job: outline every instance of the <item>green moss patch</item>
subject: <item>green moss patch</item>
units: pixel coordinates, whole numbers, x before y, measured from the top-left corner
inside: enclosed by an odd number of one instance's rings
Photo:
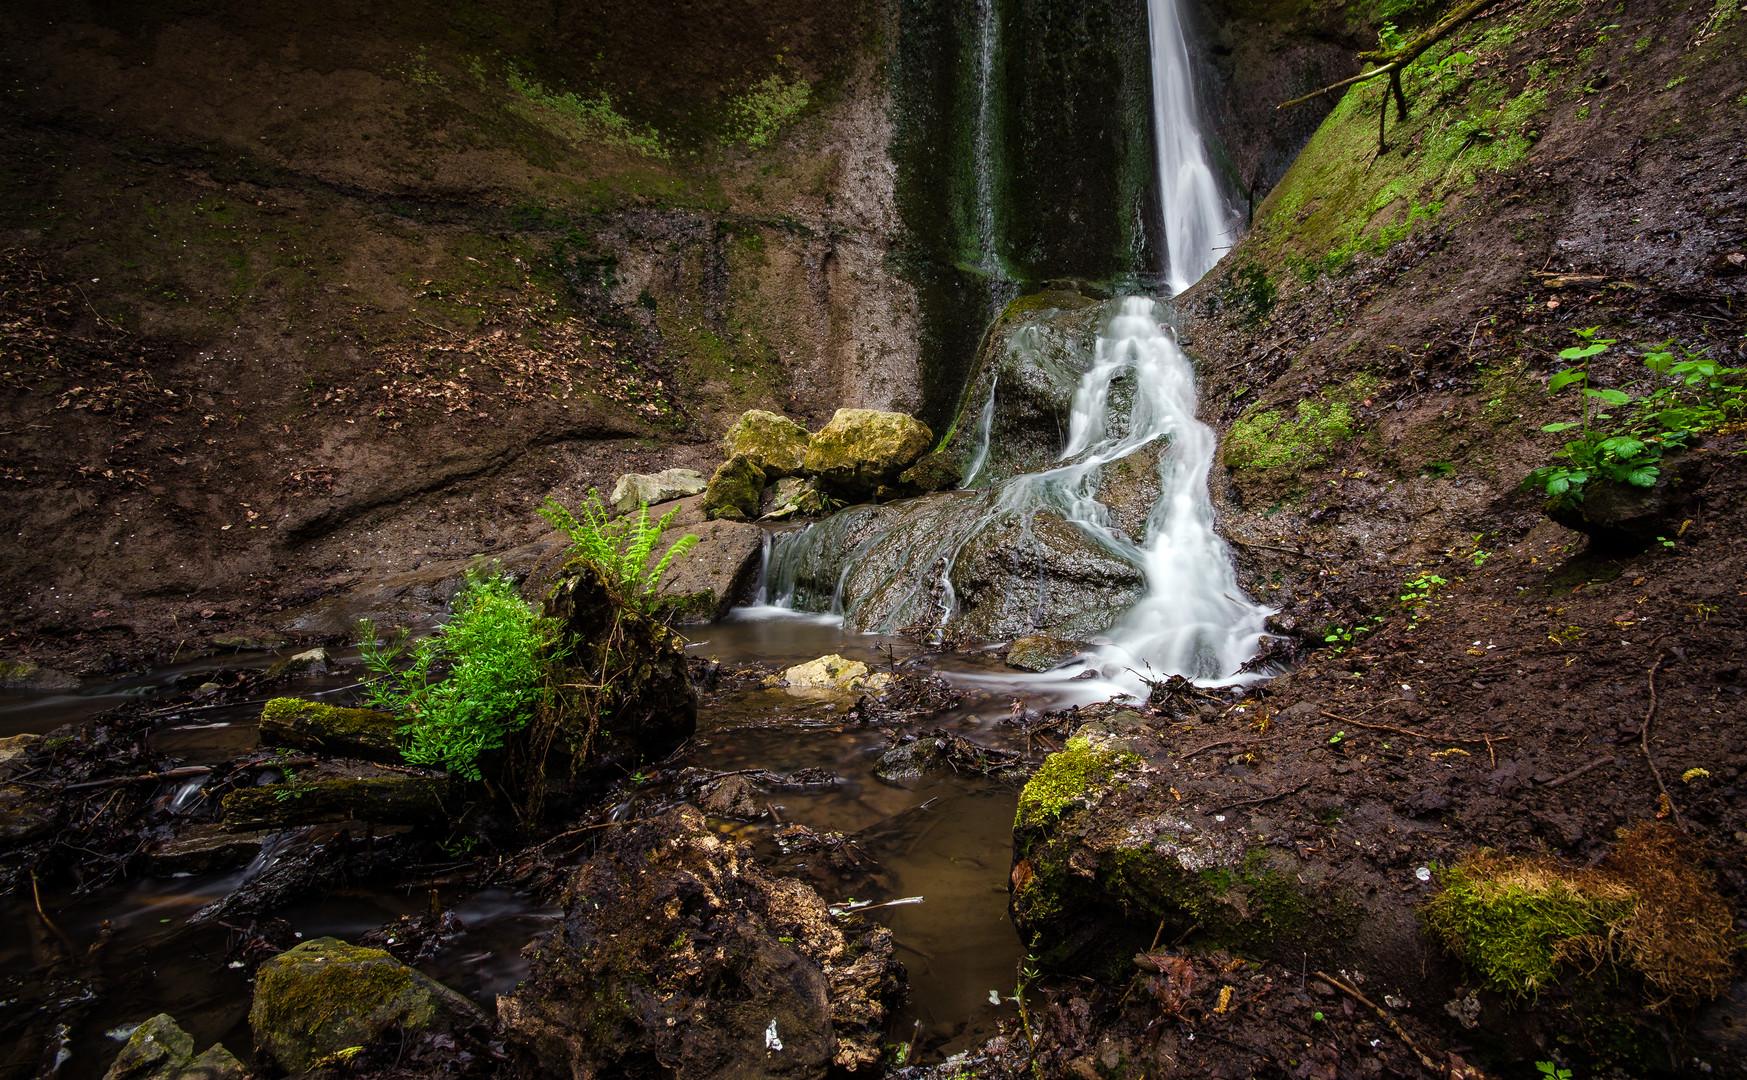
[[[1359,430],[1355,405],[1376,390],[1380,384],[1377,378],[1361,374],[1340,386],[1326,390],[1320,399],[1299,401],[1292,415],[1276,409],[1253,409],[1235,422],[1222,443],[1222,461],[1232,468],[1268,469],[1287,467],[1301,469],[1326,463],[1337,445],[1351,438]]]
[[[1068,806],[1091,789],[1110,784],[1120,769],[1138,767],[1141,758],[1130,752],[1098,745],[1086,736],[1076,736],[1068,742],[1063,750],[1050,756],[1027,784],[1020,795],[1015,822],[1015,828],[1035,828],[1056,821]]]

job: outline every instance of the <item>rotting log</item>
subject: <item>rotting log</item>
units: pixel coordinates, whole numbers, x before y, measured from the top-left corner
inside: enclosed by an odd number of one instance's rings
[[[419,825],[444,823],[449,819],[442,802],[450,787],[447,777],[393,776],[275,784],[235,791],[223,796],[222,821],[230,829],[260,829],[342,820]]]
[[[271,699],[263,708],[260,721],[260,737],[262,745],[271,747],[290,746],[333,754],[394,763],[402,762],[400,729],[406,724],[403,720],[390,714],[368,709],[338,707],[291,697]]]

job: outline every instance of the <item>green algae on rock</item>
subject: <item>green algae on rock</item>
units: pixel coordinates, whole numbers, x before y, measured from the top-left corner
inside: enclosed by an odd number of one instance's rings
[[[742,414],[729,429],[722,440],[723,449],[728,456],[743,455],[763,472],[767,480],[800,475],[803,471],[811,436],[805,428],[783,415],[756,409]]]
[[[852,493],[864,493],[895,484],[900,474],[918,460],[933,444],[933,435],[928,426],[907,414],[866,409],[838,409],[830,422],[813,437],[805,458],[805,470],[833,487]]]
[[[263,746],[292,746],[323,751],[327,753],[397,763],[402,760],[401,750],[403,743],[399,733],[405,722],[390,714],[369,709],[340,707],[296,698],[283,697],[270,700],[263,708],[260,721],[260,735]]]
[[[745,455],[736,453],[717,469],[709,481],[704,495],[703,509],[706,519],[749,520],[757,517],[766,480],[764,472]]]
[[[373,1041],[393,1024],[403,1033],[414,1035],[434,1030],[447,1032],[489,1022],[474,1003],[404,964],[384,950],[351,945],[338,939],[326,937],[307,941],[266,961],[259,969],[249,1019],[259,1047],[292,1074],[307,1071],[332,1054]]]
[[[1062,750],[1049,756],[1019,795],[1015,828],[1028,829],[1046,825],[1058,819],[1073,802],[1091,797],[1102,786],[1127,783],[1117,778],[1119,770],[1138,768],[1142,761],[1121,742],[1090,733],[1073,736]]]
[[[963,478],[961,466],[952,454],[937,450],[924,455],[898,476],[898,481],[907,487],[923,493],[930,493],[957,487]]]
[[[104,1080],[244,1080],[249,1072],[228,1049],[217,1043],[198,1055],[193,1052],[194,1039],[167,1014],[161,1013],[143,1022],[129,1035],[125,1044],[105,1075]]]

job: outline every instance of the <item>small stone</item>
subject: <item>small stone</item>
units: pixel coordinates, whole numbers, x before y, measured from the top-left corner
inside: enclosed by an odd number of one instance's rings
[[[244,1080],[248,1071],[225,1047],[216,1043],[198,1056],[194,1054],[192,1037],[167,1014],[161,1013],[139,1025],[128,1037],[124,1046],[106,1074],[104,1080]]]
[[[43,736],[34,734],[21,734],[0,739],[0,779],[23,770],[26,759],[43,741]]]
[[[316,674],[326,674],[329,669],[329,657],[325,649],[319,647],[292,656],[273,665],[268,670],[268,677],[274,677],[284,675]]]
[[[26,661],[12,660],[0,660],[0,688],[12,690],[32,690],[45,691],[78,689],[80,680],[75,676]]]
[[[789,691],[808,696],[819,693],[847,693],[864,689],[871,690],[881,689],[889,683],[891,677],[885,673],[871,673],[867,665],[859,661],[851,661],[835,653],[787,669],[781,679],[787,682]]]
[[[1031,672],[1044,672],[1080,655],[1082,646],[1079,642],[1068,641],[1044,635],[1031,635],[1016,639],[1009,648],[1006,660],[1008,666]]]
[[[56,827],[53,807],[40,800],[41,796],[28,789],[17,786],[0,787],[0,842],[22,842],[39,838],[54,831]]]
[[[609,501],[612,510],[618,514],[632,513],[645,504],[650,506],[702,493],[706,490],[707,480],[696,470],[674,468],[651,474],[624,474],[617,479]]]

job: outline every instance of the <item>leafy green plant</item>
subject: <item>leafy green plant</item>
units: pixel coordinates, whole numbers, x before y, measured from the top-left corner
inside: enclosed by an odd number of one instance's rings
[[[1525,478],[1524,487],[1545,491],[1556,504],[1569,506],[1581,503],[1588,486],[1595,478],[1648,489],[1658,481],[1663,453],[1687,447],[1699,436],[1719,429],[1747,414],[1747,368],[1726,368],[1703,355],[1708,349],[1688,350],[1671,340],[1639,348],[1652,380],[1662,383],[1638,396],[1616,388],[1591,386],[1590,363],[1618,340],[1597,338],[1598,327],[1573,331],[1587,343],[1560,351],[1560,359],[1581,362],[1551,376],[1547,392],[1555,394],[1567,386],[1579,386],[1582,419],[1545,425],[1541,430],[1556,433],[1580,428],[1580,434],[1554,455],[1568,462],[1536,469]]]
[[[1413,609],[1424,606],[1436,589],[1448,583],[1447,579],[1427,571],[1404,583],[1402,592],[1398,598],[1404,608]]]
[[[454,618],[436,634],[411,644],[409,665],[401,671],[395,668],[408,643],[405,633],[388,645],[377,643],[375,627],[367,619],[359,622],[364,663],[377,676],[366,683],[365,696],[371,704],[406,717],[404,757],[416,764],[440,764],[467,779],[480,779],[479,754],[502,747],[507,736],[525,727],[547,692],[542,686],[545,663],[552,655],[557,630],[551,621],[536,617],[519,596],[514,582],[506,573],[471,570],[454,604]]]
[[[640,506],[636,514],[612,519],[592,488],[580,508],[580,517],[550,497],[538,513],[571,539],[571,556],[593,562],[628,599],[647,613],[656,610],[660,580],[670,563],[698,544],[698,537],[689,534],[676,541],[652,566],[650,560],[656,545],[678,512],[677,507],[652,523],[647,505]]]
[[[1538,1073],[1546,1080],[1572,1080],[1573,1075],[1572,1070],[1558,1067],[1554,1061],[1539,1061],[1535,1063]]]

